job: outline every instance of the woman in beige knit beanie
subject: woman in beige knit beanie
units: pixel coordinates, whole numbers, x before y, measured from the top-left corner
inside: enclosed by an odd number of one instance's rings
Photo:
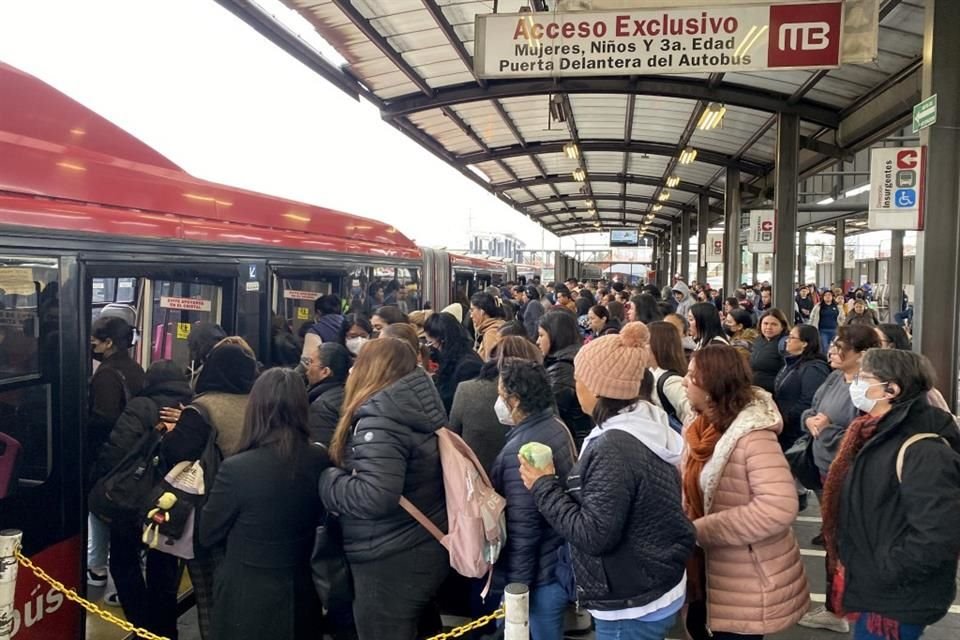
[[[694,546],[693,527],[682,512],[679,468],[684,440],[669,425],[666,413],[649,400],[654,385],[648,371],[650,330],[639,321],[626,324],[620,334],[599,337],[582,348],[575,359],[575,375],[578,398],[585,412],[591,413],[597,425],[584,442],[580,458],[563,484],[551,465],[540,471],[520,456],[521,479],[532,492],[541,516],[569,542],[580,601],[594,617],[598,637],[621,633],[626,637],[665,637],[684,602],[686,590],[685,566]],[[602,576],[617,574],[617,583],[611,583]]]

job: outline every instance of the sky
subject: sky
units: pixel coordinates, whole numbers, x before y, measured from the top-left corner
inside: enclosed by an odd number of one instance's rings
[[[152,146],[192,174],[200,178],[370,217],[394,225],[420,245],[466,249],[468,231],[510,231],[533,249],[558,249],[560,240],[503,203],[382,121],[375,107],[366,102],[356,102],[279,49],[212,0],[3,0],[0,4],[0,60],[44,80]],[[260,0],[271,11],[291,13],[275,0]],[[325,46],[313,31],[309,42],[318,48]],[[566,237],[561,248],[574,249],[574,240]]]

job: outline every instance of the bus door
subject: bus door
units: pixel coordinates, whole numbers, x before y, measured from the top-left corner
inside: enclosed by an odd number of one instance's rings
[[[316,323],[315,302],[322,295],[336,294],[342,299],[347,274],[343,271],[306,269],[299,267],[274,266],[272,271],[273,287],[271,330],[271,364],[292,366],[299,362],[300,353],[295,346],[302,348],[303,339],[306,333]]]
[[[144,345],[149,341],[149,348],[141,351],[144,367],[158,360],[171,360],[187,368],[197,364],[191,362],[188,340],[192,327],[198,322],[222,324],[223,287],[218,284],[196,280],[190,281],[163,279],[149,279],[144,288],[144,300],[150,300],[149,304],[143,303],[144,318],[142,324],[148,331]]]

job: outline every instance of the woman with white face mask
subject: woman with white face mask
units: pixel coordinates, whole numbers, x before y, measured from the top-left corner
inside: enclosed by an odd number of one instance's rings
[[[864,413],[850,424],[826,479],[822,504],[824,536],[828,552],[828,581],[833,577],[833,607],[839,612],[860,614],[853,631],[853,640],[918,639],[926,627],[945,616],[954,597],[960,540],[956,534],[960,526],[960,435],[952,415],[930,405],[925,398],[933,386],[934,371],[925,357],[908,351],[870,348],[864,355],[849,390],[851,402]]]
[[[558,551],[565,542],[539,513],[533,494],[526,489],[521,478],[519,457],[522,446],[535,442],[546,445],[551,448],[557,477],[565,479],[573,465],[575,456],[573,440],[566,426],[554,413],[554,394],[545,369],[540,363],[511,358],[501,360],[495,411],[501,423],[509,426],[505,444],[493,465],[491,481],[495,489],[506,498],[507,541],[494,570],[494,588],[499,590],[510,583],[521,583],[530,586],[530,635],[533,640],[562,640],[564,616],[568,601],[568,594],[557,573]]]
[[[364,344],[371,339],[373,328],[371,322],[366,316],[356,313],[345,315],[341,329],[341,341],[355,359]]]
[[[869,349],[880,347],[880,341],[872,327],[859,325],[839,327],[837,338],[832,343],[828,352],[829,364],[834,370],[814,395],[811,408],[801,413],[801,425],[814,439],[812,446],[814,461],[821,475],[821,479],[825,479],[849,425],[860,413],[851,400],[850,387],[859,371],[863,354]],[[843,618],[835,615],[831,601],[832,586],[828,580],[826,587],[827,602],[804,616],[797,624],[810,628],[820,628],[842,633],[849,633],[849,623]],[[814,539],[814,544],[824,544],[822,535]]]

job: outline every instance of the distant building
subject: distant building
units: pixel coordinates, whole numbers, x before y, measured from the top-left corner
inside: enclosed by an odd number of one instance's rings
[[[526,244],[511,234],[491,232],[474,232],[470,235],[469,244],[469,253],[494,258],[504,258],[521,263],[520,254],[525,248]]]

